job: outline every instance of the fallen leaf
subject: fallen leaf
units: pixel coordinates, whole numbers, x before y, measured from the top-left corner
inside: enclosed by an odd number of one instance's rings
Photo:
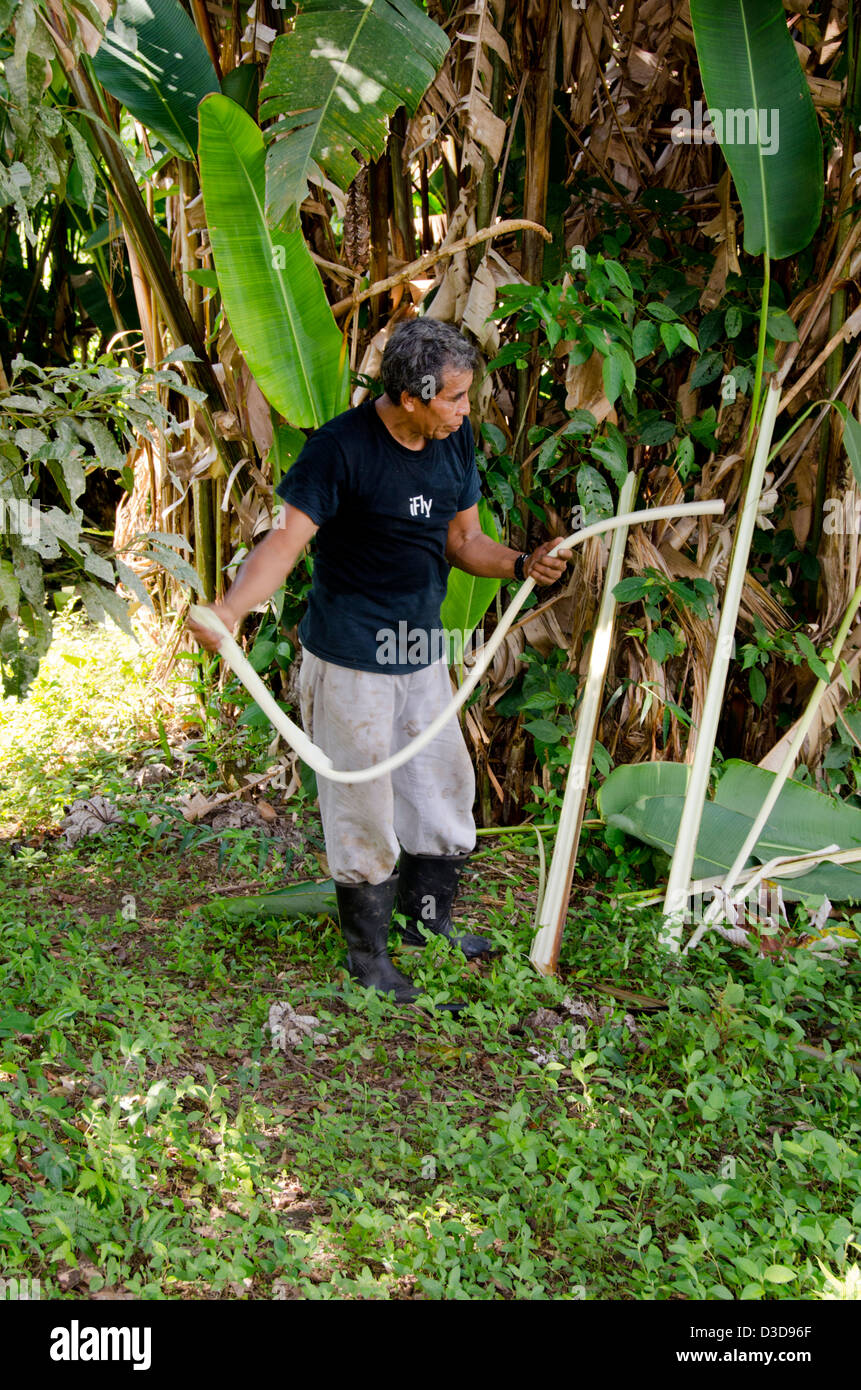
[[[61,824],[67,846],[71,847],[83,838],[104,833],[113,824],[122,823],[123,816],[115,804],[104,797],[99,795],[86,799],[75,800]]]
[[[298,1014],[288,1002],[275,1002],[270,1007],[268,1017],[268,1026],[274,1048],[285,1051],[298,1045],[308,1037],[316,1045],[327,1046],[330,1040],[327,1034],[317,1030],[320,1021],[313,1015]]]

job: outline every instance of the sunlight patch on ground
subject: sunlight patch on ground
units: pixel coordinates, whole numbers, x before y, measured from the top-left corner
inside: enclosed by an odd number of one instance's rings
[[[57,619],[54,640],[24,701],[0,700],[0,837],[58,822],[64,804],[77,795],[88,795],[103,758],[115,765],[117,756],[140,745],[142,735],[152,738],[154,724],[151,699],[147,695],[147,678],[156,655],[144,637],[140,646],[114,625],[98,627],[76,614]]]

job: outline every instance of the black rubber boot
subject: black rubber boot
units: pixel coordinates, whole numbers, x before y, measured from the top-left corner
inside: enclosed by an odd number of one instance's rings
[[[469,853],[452,856],[428,856],[412,855],[403,850],[400,860],[396,910],[407,918],[407,925],[402,940],[407,945],[423,945],[425,941],[420,929],[443,936],[460,949],[467,958],[473,958],[490,952],[495,948],[487,938],[457,931],[452,921],[451,914],[462,869],[470,857]]]
[[[366,882],[355,884],[335,883],[340,928],[348,946],[348,967],[351,977],[364,986],[385,994],[392,994],[398,1003],[411,1003],[419,997],[419,991],[408,978],[396,969],[388,955],[388,938],[393,906],[398,884],[398,874],[393,874],[389,879],[375,885]]]

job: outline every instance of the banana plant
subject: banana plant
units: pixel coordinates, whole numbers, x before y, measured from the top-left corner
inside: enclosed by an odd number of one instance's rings
[[[93,68],[101,84],[165,145],[172,154],[193,162],[197,147],[197,109],[205,96],[220,89],[213,63],[192,21],[177,0],[121,0],[93,60]]]
[[[337,903],[334,884],[330,878],[319,883],[301,882],[293,884],[279,892],[252,896],[243,896],[220,898],[209,905],[229,919],[237,922],[264,921],[269,917],[293,920],[300,918],[337,917]]]
[[[446,596],[441,607],[441,620],[443,627],[453,638],[453,649],[449,654],[449,662],[459,664],[463,679],[463,654],[472,635],[499,591],[501,580],[471,575],[454,568],[449,573]],[[479,515],[483,532],[494,540],[499,541],[499,532],[492,512],[488,503],[483,498],[479,503]]]
[[[410,0],[307,0],[287,33],[276,40],[261,94],[263,119],[278,118],[264,135],[248,111],[251,95],[236,88],[234,103],[224,94],[241,66],[220,85],[202,40],[178,0],[122,0],[93,63],[99,79],[176,156],[190,161],[199,153],[200,177],[221,296],[236,341],[267,400],[294,426],[316,427],[348,405],[348,370],[343,343],[298,223],[298,206],[306,195],[309,176],[322,178],[321,169],[345,188],[359,169],[353,151],[370,159],[383,154],[389,117],[401,104],[412,114],[450,46],[444,32]]]
[[[691,16],[703,84],[710,111],[722,113],[718,139],[735,182],[744,214],[744,246],[751,254],[763,254],[764,280],[748,449],[756,440],[733,545],[711,671],[687,791],[680,816],[664,904],[663,944],[673,951],[679,950],[683,916],[700,828],[746,568],[781,393],[780,382],[772,382],[760,417],[768,316],[770,260],[796,254],[809,242],[819,223],[824,192],[822,142],[810,93],[788,30],[782,0],[691,0]],[[765,124],[778,135],[766,146]]]
[[[412,116],[447,53],[450,44],[443,30],[410,0],[305,0],[288,33],[276,37],[261,92],[260,116],[263,121],[275,120],[267,130],[266,211],[271,224],[289,229],[298,226],[298,208],[307,193],[308,180],[321,181],[321,171],[345,190],[360,170],[353,151],[368,159],[379,158],[385,150],[389,118],[402,104]]]
[[[239,67],[220,85],[200,35],[178,0],[122,0],[93,63],[101,83],[177,157],[191,161],[198,153],[200,179],[219,288],[234,337],[269,404],[295,427],[316,427],[347,407],[349,378],[344,342],[333,317],[298,222],[298,207],[307,192],[308,179],[327,175],[346,188],[359,168],[353,151],[366,158],[380,157],[385,147],[389,118],[401,104],[412,114],[450,47],[445,33],[411,0],[309,0],[274,45],[261,94],[261,117],[276,122],[263,134],[250,113],[251,94],[227,88],[249,65]],[[498,581],[475,579],[455,570],[451,574],[442,622],[466,642],[498,590]],[[481,521],[488,534],[497,534],[486,508]]]
[[[205,98],[199,109],[199,169],[208,229],[223,302],[235,339],[265,397],[294,426],[317,427],[348,406],[349,371],[343,341],[301,231],[272,231],[265,215],[265,144],[260,128],[242,107],[220,93]]]
[[[813,237],[821,217],[824,195],[822,140],[811,94],[790,34],[781,0],[691,0],[691,17],[701,77],[710,112],[719,113],[718,142],[735,183],[744,215],[744,249],[751,255],[763,255],[764,281],[751,424],[756,421],[761,393],[769,300],[770,259],[785,259],[801,251]]]
[[[691,769],[683,764],[643,763],[619,767],[610,773],[598,794],[598,809],[605,822],[671,855],[680,831]],[[785,780],[761,830],[740,867],[746,869],[782,857],[820,850],[831,844],[856,850],[861,844],[861,811],[800,783]],[[704,804],[692,867],[695,879],[725,879],[747,843],[756,818],[755,809],[763,803],[775,785],[776,774],[740,760],[728,760],[712,799]],[[861,864],[822,863],[801,876],[784,876],[779,866],[768,873],[780,883],[786,900],[800,901],[814,911],[824,900],[861,902]]]
[[[237,343],[266,398],[295,426],[317,426],[347,405],[347,369],[342,339],[326,300],[323,286],[299,229],[287,235],[271,235],[264,216],[265,188],[263,134],[243,106],[221,93],[215,70],[200,36],[178,0],[124,0],[94,59],[94,69],[102,84],[178,158],[194,161],[199,151],[201,183],[221,295]]]

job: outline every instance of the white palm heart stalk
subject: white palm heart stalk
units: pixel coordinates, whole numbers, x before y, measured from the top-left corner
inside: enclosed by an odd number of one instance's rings
[[[613,591],[620,578],[628,530],[626,526],[617,528],[613,536],[593,638],[586,684],[579,711],[571,761],[548,879],[537,919],[538,930],[530,952],[530,960],[541,974],[548,975],[555,972],[579,842],[595,739],[612,637],[616,607]],[[618,508],[623,515],[633,502],[637,475],[629,473],[621,489]]]
[[[746,885],[758,886],[762,879],[776,878],[787,879],[802,876],[825,861],[837,864],[847,864],[861,861],[861,849],[840,850],[836,842],[820,849],[781,856],[739,872],[736,882],[742,886],[728,901],[738,904],[746,894]],[[634,911],[644,910],[661,902],[664,892],[651,890],[634,890],[617,894],[616,901],[627,909]],[[692,881],[686,891],[687,898],[723,891],[723,876],[717,875],[708,878]]]
[[[827,688],[852,623],[861,603],[861,584],[856,589],[845,612],[832,647],[832,659],[826,664],[830,680],[819,679],[812,692],[805,710],[770,789],[722,885],[725,893],[729,893],[735,885],[744,866],[755,845],[785,782],[794,768],[799,751]],[[685,948],[686,952],[694,949],[707,929],[721,914],[722,904],[717,898],[709,908],[700,924]]]
[[[739,606],[781,391],[779,386],[771,384],[763,409],[745,500],[738,520],[731,565],[727,577],[712,666],[710,671],[704,708],[697,733],[695,751],[676,844],[671,864],[664,904],[664,921],[660,942],[675,952],[679,950],[683,919],[692,872],[729,664],[732,653]]]
[[[488,668],[512,623],[535,586],[533,579],[527,579],[518,591],[488,642],[482,649],[472,670],[447,707],[411,742],[383,761],[360,770],[336,770],[330,758],[282,711],[225,626],[211,609],[192,604],[189,614],[194,621],[218,635],[220,654],[285,740],[315,772],[335,782],[352,784],[370,781],[398,769],[429,744],[465,703]],[[720,515],[725,508],[722,500],[713,500],[653,508],[619,515],[590,525],[559,541],[550,553],[555,554],[581,544],[596,535],[632,525],[699,515]]]

